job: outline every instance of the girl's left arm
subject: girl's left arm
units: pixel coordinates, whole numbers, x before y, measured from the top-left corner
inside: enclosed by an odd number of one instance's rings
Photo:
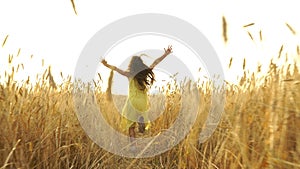
[[[165,52],[162,56],[158,58],[151,64],[149,68],[152,69],[158,64],[167,56],[171,53],[172,53],[172,46],[170,46],[172,45],[168,46],[168,49],[164,49]]]

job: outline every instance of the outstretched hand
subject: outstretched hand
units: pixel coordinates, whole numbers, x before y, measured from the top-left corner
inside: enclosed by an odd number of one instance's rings
[[[167,49],[164,48],[165,54],[167,55],[171,53],[172,53],[172,45],[169,45]]]
[[[104,59],[102,59],[101,62],[102,64],[107,65],[107,61]]]

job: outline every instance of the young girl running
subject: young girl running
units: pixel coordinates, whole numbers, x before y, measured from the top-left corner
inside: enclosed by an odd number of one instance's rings
[[[147,112],[150,106],[149,99],[147,93],[149,88],[153,83],[155,81],[155,77],[153,72],[153,68],[163,60],[167,56],[172,52],[172,46],[168,46],[168,48],[163,50],[166,52],[160,57],[155,60],[149,67],[143,63],[143,60],[137,56],[133,56],[128,67],[128,70],[124,71],[112,65],[108,64],[106,60],[101,61],[105,66],[127,77],[129,81],[129,93],[124,107],[122,111],[123,118],[122,119],[123,126],[129,133],[130,141],[133,141],[135,137],[135,122],[138,122],[138,126],[139,132],[144,133],[145,129],[145,122],[149,122],[148,116]]]

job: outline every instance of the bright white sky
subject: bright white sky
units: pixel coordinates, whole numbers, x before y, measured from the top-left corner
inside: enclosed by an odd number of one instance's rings
[[[75,15],[70,1],[68,0],[63,1],[59,0],[43,1],[37,0],[17,1],[12,0],[8,1],[0,1],[0,44],[4,40],[5,36],[9,35],[6,45],[2,49],[0,46],[0,63],[7,63],[7,58],[8,54],[17,54],[19,48],[21,48],[21,53],[16,62],[24,63],[25,66],[24,77],[31,74],[36,74],[31,72],[40,72],[41,60],[45,59],[45,65],[51,65],[55,75],[62,71],[64,75],[73,74],[77,60],[83,48],[89,39],[98,31],[105,26],[117,20],[130,15],[145,13],[159,13],[172,15],[187,21],[198,28],[209,40],[215,49],[225,70],[226,80],[234,82],[238,74],[242,73],[242,62],[243,58],[247,58],[247,68],[252,69],[256,68],[257,62],[267,66],[270,60],[271,56],[277,56],[280,47],[283,43],[285,47],[282,53],[296,54],[296,47],[300,42],[299,34],[300,26],[300,15],[297,1],[250,1],[247,3],[232,0],[224,1],[220,0],[216,1],[182,1],[168,0],[160,1],[156,0],[148,1],[133,0],[119,1],[114,0],[106,1],[90,0],[92,1],[75,0],[78,15]],[[228,33],[229,43],[225,45],[222,38],[222,15],[225,15],[228,25]],[[294,35],[291,33],[285,24],[287,22],[294,28],[298,34]],[[231,56],[234,57],[231,71],[226,69]],[[262,30],[263,42],[259,41],[259,31]],[[168,45],[166,40],[165,44],[160,42],[160,50]],[[243,26],[253,22],[256,24],[247,28],[243,28]],[[174,48],[174,55],[176,51],[180,53],[184,49]],[[133,53],[143,50],[137,43],[137,49]],[[250,39],[247,30],[253,35],[254,41]],[[112,63],[117,63],[117,60],[107,60]],[[32,54],[34,59],[29,59]],[[57,76],[58,81],[61,76]],[[2,71],[5,69],[1,66]]]

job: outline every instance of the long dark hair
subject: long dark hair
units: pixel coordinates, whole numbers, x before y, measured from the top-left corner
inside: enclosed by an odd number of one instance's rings
[[[142,59],[138,56],[133,56],[129,64],[128,69],[128,70],[130,74],[138,83],[141,90],[145,90],[146,88],[151,86],[155,80],[155,76],[152,70],[148,66],[144,64]]]

